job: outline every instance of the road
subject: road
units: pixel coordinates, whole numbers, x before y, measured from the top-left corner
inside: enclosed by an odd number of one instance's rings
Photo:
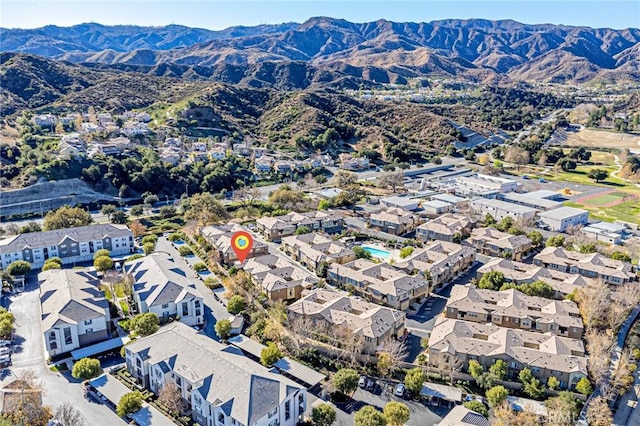
[[[49,370],[45,363],[43,339],[41,328],[39,296],[37,281],[35,275],[29,275],[25,293],[9,296],[9,306],[16,319],[16,325],[15,340],[17,344],[12,358],[13,364],[10,368],[2,370],[0,385],[4,386],[13,381],[23,370],[32,369],[45,388],[44,403],[53,409],[65,402],[69,403],[81,413],[87,423],[93,425],[113,425],[126,424],[117,415],[104,405],[86,400],[80,382],[72,378],[68,372],[62,373],[55,373]]]

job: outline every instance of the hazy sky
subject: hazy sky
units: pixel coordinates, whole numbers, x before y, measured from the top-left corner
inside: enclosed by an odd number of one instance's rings
[[[176,24],[213,29],[220,29],[235,25],[255,25],[263,23],[302,22],[312,16],[329,16],[357,22],[373,21],[381,18],[396,21],[426,22],[437,19],[460,18],[511,19],[526,23],[547,23],[616,28],[640,28],[640,0],[608,0],[504,1],[495,0],[457,1],[398,0],[376,1],[354,0],[349,1],[327,0],[323,1],[209,0],[140,0],[120,1],[98,0],[46,1],[24,0],[0,0],[0,26],[12,28],[33,28],[48,25],[68,26],[85,22],[95,22],[110,25],[119,24],[156,25]]]

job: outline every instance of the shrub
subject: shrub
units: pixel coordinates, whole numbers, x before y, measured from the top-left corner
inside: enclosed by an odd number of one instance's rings
[[[73,377],[79,380],[89,380],[98,376],[101,374],[102,370],[99,360],[91,358],[82,358],[74,364],[72,371],[72,377]]]
[[[142,406],[143,396],[140,391],[134,391],[123,395],[117,405],[116,409],[116,413],[121,417],[137,412]]]
[[[178,241],[182,239],[182,238],[181,234],[177,233],[173,233],[168,236],[168,240],[172,242]]]
[[[105,249],[100,249],[94,253],[93,259],[95,260],[96,259],[99,257],[104,256],[110,257],[111,255],[109,250]]]
[[[148,242],[143,244],[143,250],[146,256],[154,252],[155,250],[155,244],[151,242]]]
[[[474,400],[470,401],[467,401],[462,404],[468,409],[478,413],[484,416],[488,416],[488,412],[487,408],[482,402]]]
[[[216,333],[221,340],[226,340],[230,335],[231,330],[232,326],[230,321],[226,319],[222,319],[222,320],[217,321],[214,328]]]
[[[201,271],[207,270],[207,268],[206,264],[202,262],[199,262],[193,265],[193,269],[197,272],[203,272]]]
[[[229,299],[227,307],[228,312],[233,314],[237,314],[244,310],[245,308],[245,301],[243,297],[239,295],[235,295]]]
[[[413,247],[405,247],[400,250],[400,257],[404,259],[411,255],[413,253],[414,249]]]
[[[143,237],[141,241],[143,245],[146,243],[151,243],[156,244],[158,239],[157,235],[153,234],[150,235]]]
[[[141,336],[147,336],[154,333],[158,330],[159,326],[159,318],[155,313],[149,312],[147,313],[139,314],[134,317],[130,320],[131,330]]]
[[[261,357],[261,363],[265,366],[271,366],[280,359],[282,358],[283,354],[273,342],[270,342],[267,347],[263,348],[261,352],[260,359]]]
[[[181,246],[178,249],[179,254],[184,257],[184,256],[188,256],[193,254],[192,250],[187,246],[185,245]]]

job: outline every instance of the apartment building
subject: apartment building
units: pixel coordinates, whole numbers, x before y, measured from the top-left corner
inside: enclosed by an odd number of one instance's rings
[[[282,250],[291,257],[313,272],[317,271],[318,268],[322,262],[343,264],[355,260],[356,257],[352,250],[341,243],[324,234],[312,233],[307,234],[284,237],[281,242]]]
[[[40,297],[42,326],[45,348],[50,357],[69,352],[78,348],[90,345],[110,338],[109,324],[110,316],[108,302],[99,288],[100,281],[95,272],[84,270],[55,269],[43,272],[38,275]]]
[[[221,263],[228,265],[232,265],[239,260],[231,244],[231,239],[237,231],[251,232],[239,224],[224,224],[222,225],[212,225],[204,227],[200,232],[203,237],[214,247],[217,260]],[[255,238],[251,249],[247,255],[247,259],[268,254],[268,246]]]
[[[343,265],[337,264],[331,264],[326,278],[329,283],[343,287],[350,286],[356,294],[365,297],[373,302],[385,305],[398,310],[405,310],[414,302],[421,302],[428,294],[429,283],[421,274],[409,275],[386,263],[377,263],[364,259],[358,259]]]
[[[163,323],[171,318],[179,317],[180,321],[190,326],[204,324],[204,305],[202,296],[194,284],[167,253],[158,252],[125,264],[124,271],[131,276],[134,282],[133,287],[133,295],[140,313],[152,312],[158,315]]]
[[[470,244],[481,254],[497,257],[507,257],[514,260],[520,260],[532,249],[532,242],[524,235],[518,235],[518,236],[503,232],[491,227],[479,228],[472,230],[471,237],[466,241]]]
[[[422,248],[414,249],[414,252],[407,258],[395,263],[394,267],[410,274],[418,273],[422,273],[429,282],[434,290],[441,288],[458,275],[466,271],[474,264],[476,250],[474,248],[444,241],[433,241]]]
[[[470,217],[455,213],[447,213],[429,221],[417,227],[416,232],[416,237],[422,241],[438,240],[458,243],[469,236],[476,222]]]
[[[308,228],[312,231],[329,233],[329,234],[341,232],[344,227],[344,219],[341,213],[337,211],[315,211],[303,213],[292,212],[286,215],[275,217],[263,217],[256,220],[256,229],[263,237],[269,241],[278,242],[284,237],[294,235],[297,229],[304,227]]]
[[[317,321],[323,322],[327,328],[345,327],[351,332],[364,337],[364,353],[375,353],[380,344],[389,339],[405,335],[405,313],[397,310],[381,306],[325,289],[315,289],[288,307],[289,316],[305,316]]]
[[[581,339],[583,332],[583,325],[577,305],[573,302],[566,300],[561,301],[526,295],[514,289],[498,291],[480,289],[469,286],[455,285],[452,290],[446,306],[445,313],[447,318],[466,320],[474,322],[491,323],[498,326],[552,334],[575,339]]]
[[[601,279],[605,282],[611,284],[619,285],[637,280],[637,271],[630,263],[611,259],[598,253],[585,254],[574,251],[569,251],[559,247],[547,247],[537,255],[533,259],[535,265],[573,274],[579,274],[586,277],[596,279]]]
[[[219,343],[181,323],[173,323],[148,336],[137,340],[125,346],[126,369],[136,378],[141,386],[158,394],[165,384],[171,382],[177,387],[194,421],[204,426],[294,426],[301,421],[307,405],[306,389],[276,372],[249,359],[237,348]]]
[[[111,256],[120,256],[129,254],[134,251],[133,235],[126,225],[104,224],[99,224],[79,227],[21,234],[0,241],[0,256],[2,263],[2,268],[6,269],[8,265],[17,260],[24,260],[30,262],[32,269],[40,269],[48,258],[59,257],[64,265],[79,262],[91,261],[96,251],[106,249],[110,251]]]
[[[249,273],[255,285],[262,289],[270,300],[288,301],[291,300],[296,300],[300,298],[303,290],[311,288],[319,282],[319,278],[282,257],[283,256],[269,254],[253,258],[246,261],[242,267],[245,272]]]
[[[555,293],[554,296],[560,299],[580,288],[585,287],[593,282],[593,279],[577,274],[572,274],[549,268],[527,264],[502,258],[494,258],[486,263],[477,270],[477,280],[481,279],[484,274],[493,271],[497,271],[503,274],[506,281],[518,285],[532,283],[536,281],[541,281],[546,283],[552,287]]]
[[[368,226],[371,228],[377,229],[383,232],[398,236],[406,234],[415,230],[422,222],[421,218],[417,215],[406,210],[398,208],[389,208],[389,209],[374,213],[371,214],[368,220]]]
[[[540,333],[517,329],[512,329],[490,324],[439,317],[429,338],[429,363],[435,366],[452,358],[462,363],[461,368],[466,371],[470,360],[477,360],[486,370],[500,358],[507,363],[507,379],[517,380],[519,372],[525,368],[530,369],[533,375],[544,383],[552,376],[560,380],[560,388],[574,390],[580,379],[587,376],[587,360],[582,340],[562,337],[548,333]]]

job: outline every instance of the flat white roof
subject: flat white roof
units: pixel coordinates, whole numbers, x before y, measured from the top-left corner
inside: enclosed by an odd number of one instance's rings
[[[580,209],[572,207],[563,206],[556,209],[544,212],[539,213],[538,216],[540,217],[552,219],[561,220],[565,218],[570,217],[578,216],[584,214],[588,214],[587,210]]]
[[[420,202],[417,200],[406,197],[394,196],[389,196],[391,197],[386,197],[379,200],[383,203],[389,203],[397,205],[416,205]]]
[[[528,213],[533,212],[537,212],[537,210],[533,208],[504,201],[495,199],[481,198],[477,198],[472,201],[473,203],[511,212],[518,214]]]
[[[453,205],[449,203],[444,201],[436,200],[428,200],[430,201],[425,201],[421,203],[423,207],[426,206],[437,208],[446,207]]]

